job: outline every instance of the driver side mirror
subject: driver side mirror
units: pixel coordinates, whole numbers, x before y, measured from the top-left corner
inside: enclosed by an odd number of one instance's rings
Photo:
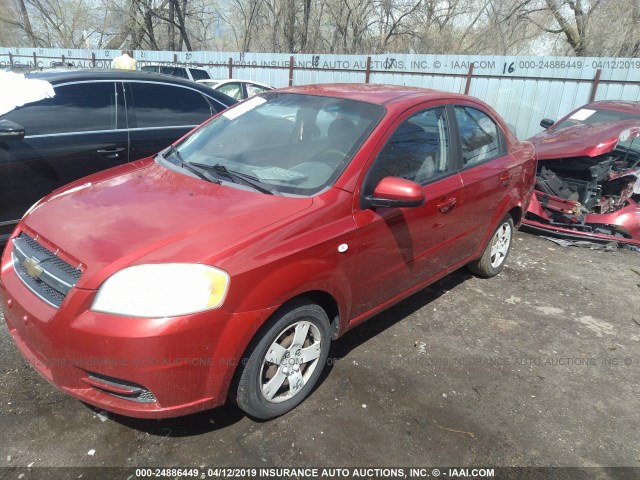
[[[549,128],[555,123],[554,120],[546,118],[544,119],[542,119],[540,123],[540,126],[545,129],[545,130]]]
[[[17,123],[7,120],[0,120],[0,140],[19,140],[24,138],[25,134],[25,130],[23,126]]]
[[[415,182],[405,179],[397,177],[385,177],[377,185],[372,196],[365,197],[365,208],[380,207],[415,207],[423,205],[425,201],[425,197],[421,185]]]

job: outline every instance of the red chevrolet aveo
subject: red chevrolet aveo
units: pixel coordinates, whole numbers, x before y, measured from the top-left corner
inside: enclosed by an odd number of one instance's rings
[[[467,96],[414,88],[366,85],[315,85],[264,93],[223,112],[155,156],[87,177],[53,192],[31,208],[14,232],[1,260],[0,295],[9,331],[23,355],[51,383],[84,402],[125,415],[150,418],[178,416],[221,405],[229,397],[254,418],[272,418],[293,409],[311,392],[326,364],[331,340],[391,305],[466,264],[479,276],[495,276],[504,266],[514,233],[532,197],[536,168],[534,147],[516,139],[490,106]]]

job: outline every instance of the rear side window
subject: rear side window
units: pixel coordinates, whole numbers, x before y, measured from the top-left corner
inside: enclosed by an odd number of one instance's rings
[[[201,93],[187,88],[162,84],[132,82],[127,85],[132,94],[136,121],[139,128],[178,126],[195,126],[208,119],[212,114],[210,105]]]
[[[193,78],[193,80],[197,80],[208,79],[210,78],[209,74],[204,70],[199,69],[195,69],[191,68],[190,71]]]
[[[477,109],[469,107],[456,106],[454,107],[460,133],[460,137],[463,157],[463,167],[472,166],[500,156],[506,153],[505,143],[498,127],[494,121],[485,113]]]
[[[55,87],[55,93],[54,97],[23,106],[6,114],[3,119],[13,121],[25,127],[26,136],[53,134],[109,130],[117,128],[116,90],[114,82],[94,82],[92,83],[81,83]]]

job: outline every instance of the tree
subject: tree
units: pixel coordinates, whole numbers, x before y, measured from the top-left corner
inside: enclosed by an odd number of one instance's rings
[[[542,32],[553,35],[561,35],[569,46],[570,52],[577,56],[586,56],[590,54],[590,36],[592,32],[590,28],[590,20],[598,10],[603,0],[524,0],[523,2],[515,5],[510,15],[515,15],[521,18],[526,18],[538,27]]]
[[[116,49],[123,48],[161,50],[198,50],[202,49],[289,53],[347,53],[534,54],[640,56],[640,0],[284,0],[0,0],[0,43],[27,46],[82,48],[86,47]]]
[[[0,0],[0,22],[3,26],[0,30],[0,41],[5,45],[24,45],[25,40],[27,45],[35,47],[41,45],[41,43],[35,34],[31,24],[30,17],[25,4],[24,0]]]

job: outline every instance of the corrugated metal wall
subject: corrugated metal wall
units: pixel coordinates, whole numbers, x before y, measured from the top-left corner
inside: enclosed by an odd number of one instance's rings
[[[542,118],[559,118],[573,109],[589,101],[595,82],[597,86],[595,99],[618,99],[640,101],[640,59],[604,58],[430,55],[344,55],[306,54],[302,55],[224,52],[175,52],[135,51],[134,56],[142,64],[149,62],[176,62],[180,64],[197,64],[207,69],[214,78],[229,78],[229,59],[231,59],[233,78],[251,79],[278,87],[289,86],[290,74],[293,85],[330,82],[364,83],[369,62],[369,82],[409,85],[463,93],[468,84],[469,94],[484,100],[495,108],[516,131],[519,137],[525,138],[540,131],[539,123]],[[80,50],[9,48],[0,47],[0,68],[12,65],[28,65],[45,68],[64,59],[66,63],[83,68],[109,68],[111,59],[120,54],[118,50]],[[295,62],[291,70],[290,58]],[[471,80],[467,84],[471,69]]]

